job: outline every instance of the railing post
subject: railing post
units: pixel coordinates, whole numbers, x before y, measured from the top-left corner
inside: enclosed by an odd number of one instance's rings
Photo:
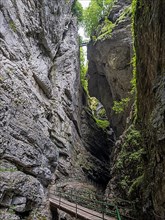
[[[104,210],[104,200],[102,200],[102,216],[103,220],[104,220],[105,213]]]
[[[102,215],[103,220],[104,220],[104,209]]]
[[[60,193],[59,198],[59,209],[61,205],[61,192],[58,193]]]
[[[76,195],[76,220],[77,218],[77,193]]]
[[[71,190],[71,202],[72,200],[72,188]]]
[[[117,220],[121,220],[121,218],[117,205],[116,208]]]

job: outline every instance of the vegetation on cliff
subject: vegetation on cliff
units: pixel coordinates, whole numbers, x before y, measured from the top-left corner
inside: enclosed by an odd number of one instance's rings
[[[72,6],[72,13],[76,16],[79,23],[81,23],[83,20],[83,8],[81,4],[78,0],[75,0]]]
[[[98,28],[100,20],[101,21],[107,14],[108,16],[108,11],[113,4],[114,0],[102,0],[94,1],[96,0],[91,0],[91,1],[88,8],[84,11],[84,24],[85,30],[88,36],[92,36],[94,31]]]

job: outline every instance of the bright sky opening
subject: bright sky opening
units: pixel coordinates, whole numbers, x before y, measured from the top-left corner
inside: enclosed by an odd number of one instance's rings
[[[83,8],[87,8],[90,2],[90,0],[79,0],[79,1],[81,4]],[[79,34],[83,39],[87,39],[86,35],[85,37],[84,28],[83,27],[79,27]]]
[[[88,6],[90,2],[90,0],[79,0],[79,1],[82,5],[83,8],[89,7]]]

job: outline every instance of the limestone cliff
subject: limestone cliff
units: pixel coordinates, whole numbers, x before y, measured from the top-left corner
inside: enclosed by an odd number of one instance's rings
[[[139,0],[133,1],[134,21],[135,53],[136,65],[135,63],[137,93],[137,107],[135,104],[135,109],[134,116],[130,122],[131,126],[126,130],[117,143],[113,153],[114,157],[111,169],[111,174],[112,178],[107,188],[107,193],[127,199],[131,201],[135,200],[135,205],[136,209],[135,216],[138,219],[150,220],[151,219],[165,219],[165,209],[164,205],[165,201],[165,187],[164,173],[165,163],[164,150],[165,138],[164,101],[164,70],[165,72],[164,65],[165,49],[164,45],[165,35],[165,26],[163,22],[165,17],[163,12],[165,9],[165,3],[162,1]]]
[[[6,1],[0,1],[0,125],[1,129],[0,138],[0,217],[4,219],[52,219],[47,200],[48,186],[55,187],[57,183],[74,181],[79,177],[78,181],[85,181],[86,183],[91,179],[96,182],[105,185],[109,178],[109,159],[110,143],[106,142],[107,134],[101,129],[97,127],[94,120],[86,109],[80,82],[79,73],[79,49],[77,29],[77,24],[75,19],[72,15],[71,8],[73,1],[56,1],[52,0],[48,1],[43,0],[19,1],[8,0]],[[96,141],[99,132],[100,138]],[[101,155],[101,151],[105,152]]]
[[[107,115],[110,121],[110,124],[118,137],[123,131],[125,127],[126,119],[128,116],[130,109],[130,104],[127,109],[124,113],[116,115],[112,108],[114,104],[114,101],[119,101],[130,96],[129,91],[130,93],[131,87],[130,83],[132,76],[132,69],[131,65],[132,51],[131,22],[129,15],[127,12],[130,5],[130,1],[122,1],[120,0],[115,3],[108,17],[109,21],[113,23],[112,33],[103,38],[101,38],[96,31],[95,36],[96,40],[90,42],[88,49],[88,56],[89,64],[88,68],[89,88],[90,95],[96,97],[102,103],[106,110]]]
[[[165,17],[164,13],[165,7],[165,2],[160,0],[156,1],[143,0],[141,1],[137,0],[134,25],[135,33],[136,62],[137,62],[136,68],[137,74],[137,101],[138,119],[139,125],[143,133],[144,144],[147,155],[145,162],[145,173],[142,187],[142,200],[144,215],[144,219],[165,219],[165,178],[164,180],[165,172],[165,153],[164,149],[165,143],[165,107],[164,109],[165,103],[164,83],[165,75],[165,47],[164,43],[165,37],[165,28],[164,21]]]

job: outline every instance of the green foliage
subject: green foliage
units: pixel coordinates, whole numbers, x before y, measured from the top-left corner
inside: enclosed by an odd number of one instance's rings
[[[142,175],[135,179],[131,186],[130,187],[128,193],[130,195],[136,190],[137,190],[139,186],[141,186],[142,183],[144,179],[144,174],[142,174]]]
[[[72,11],[73,15],[75,15],[76,16],[79,23],[81,23],[83,20],[83,8],[81,4],[78,0],[75,0],[72,6]]]
[[[130,195],[133,191],[137,189],[141,182],[140,183],[141,178],[140,178],[143,174],[144,173],[143,162],[143,158],[145,154],[145,151],[142,145],[142,137],[139,130],[136,129],[134,125],[131,125],[127,130],[123,140],[122,139],[123,144],[121,144],[121,148],[116,161],[115,164],[115,169],[116,175],[120,175],[120,179],[118,184],[120,189],[125,193],[125,196],[130,196]]]
[[[140,131],[136,130],[133,126],[131,127],[129,128],[131,129],[129,129],[127,134],[125,138],[126,142],[126,144],[138,146],[139,145],[139,141],[141,137]]]
[[[109,121],[107,120],[102,120],[95,118],[95,120],[98,126],[99,127],[103,129],[107,129],[110,125]]]
[[[95,115],[95,112],[99,102],[95,97],[89,97],[89,104],[90,108],[92,111],[93,115]]]
[[[137,85],[136,70],[136,62],[137,62],[135,46],[133,46],[133,50],[134,54],[132,59],[133,73],[133,77],[131,81],[132,88],[131,93],[131,94],[135,96],[135,102],[134,106],[135,112],[134,110],[135,119],[136,121],[137,115]],[[131,4],[132,8],[132,35],[133,41],[135,40],[134,25],[135,25],[134,23],[135,15],[137,4],[137,0],[132,0],[132,6]],[[141,8],[141,4],[140,2],[140,6]]]
[[[132,7],[133,19],[135,14],[137,4],[137,0],[132,0]]]
[[[116,25],[117,24],[123,21],[127,16],[131,16],[132,12],[132,5],[128,6],[127,6],[123,11],[120,16],[116,21]]]
[[[118,114],[124,111],[126,107],[127,107],[130,100],[131,99],[127,97],[127,98],[120,99],[122,100],[118,102],[119,101],[114,101],[114,104],[112,108],[115,112],[117,114]]]
[[[106,16],[107,13],[109,8],[112,7],[113,0],[91,0],[91,1],[87,9],[85,10],[84,11],[84,24],[85,30],[88,36],[92,36],[92,34],[99,24],[100,19]]]
[[[106,116],[106,112],[104,108],[102,108],[98,113],[99,117],[101,118],[105,118]]]
[[[80,77],[81,83],[83,87],[87,94],[87,95],[89,94],[88,89],[88,82],[86,78],[87,66],[85,63],[85,55],[82,47],[80,47]]]
[[[101,26],[102,26],[101,29],[97,35],[98,35],[97,39],[95,40],[102,40],[106,39],[106,38],[111,36],[112,31],[115,26],[116,25],[111,22],[111,20],[110,22],[106,16],[105,19]]]
[[[16,172],[18,170],[15,168],[1,168],[0,166],[0,172]]]
[[[100,119],[101,117],[105,117],[106,119],[106,112],[104,108],[103,108],[99,111],[99,115],[96,115],[96,110],[99,103],[99,101],[94,97],[90,97],[89,95],[88,99],[89,103],[89,106],[92,111],[92,113],[93,117],[96,122],[97,126],[103,129],[105,129],[109,127],[110,125],[109,121],[104,119]]]

